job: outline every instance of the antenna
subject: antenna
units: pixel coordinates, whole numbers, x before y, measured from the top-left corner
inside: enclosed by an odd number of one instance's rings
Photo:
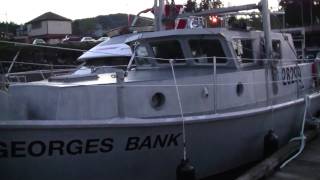
[[[6,27],[6,35],[8,38],[8,16],[6,11],[5,13]]]

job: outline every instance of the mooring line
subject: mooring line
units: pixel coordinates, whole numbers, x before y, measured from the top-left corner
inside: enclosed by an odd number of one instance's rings
[[[178,99],[179,106],[181,118],[182,118],[182,127],[183,143],[183,160],[187,160],[187,156],[186,139],[185,126],[185,122],[183,110],[182,105],[181,98],[178,85],[177,86],[177,82],[174,68],[174,61],[173,59],[169,61],[171,66],[173,77],[174,82],[175,86]]]

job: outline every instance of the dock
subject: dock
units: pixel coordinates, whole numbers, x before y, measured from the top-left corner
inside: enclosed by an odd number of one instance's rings
[[[279,170],[267,179],[268,180],[319,180],[320,178],[320,138],[318,137],[307,145],[303,153],[291,162],[285,167],[283,169]]]
[[[294,159],[284,167],[281,169],[280,167],[286,160],[290,158],[298,152],[300,147],[300,141],[293,141],[289,143],[285,146],[280,149],[275,153],[249,170],[235,180],[299,180],[320,180],[320,136],[319,129],[317,128],[312,130],[311,130],[306,133],[307,143],[302,153],[298,157]]]

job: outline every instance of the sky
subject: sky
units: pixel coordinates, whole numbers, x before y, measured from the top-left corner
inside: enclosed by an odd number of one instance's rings
[[[0,22],[12,21],[16,23],[21,24],[25,23],[33,19],[46,12],[50,11],[58,14],[65,17],[73,20],[78,19],[84,18],[95,17],[99,15],[104,15],[118,13],[123,13],[136,14],[140,11],[148,8],[153,6],[154,0],[84,0],[77,0],[79,1],[71,0],[2,0],[0,8]],[[240,5],[253,3],[257,3],[259,0],[222,0],[225,6],[232,5]],[[279,0],[269,0],[270,7],[276,8]],[[184,4],[187,0],[175,0],[176,4],[182,3]]]

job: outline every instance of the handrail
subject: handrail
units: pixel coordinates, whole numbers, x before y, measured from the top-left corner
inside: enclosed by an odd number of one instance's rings
[[[217,111],[217,84],[216,86],[217,82],[217,66],[216,57],[214,57],[213,60],[213,89],[214,93],[213,91],[214,105],[214,112],[216,115]]]
[[[69,72],[76,70],[74,69],[55,69],[53,70],[44,70],[28,71],[24,72],[10,73],[5,75],[8,82],[10,83],[15,82],[19,82],[19,83],[23,82],[27,83],[28,82],[28,78],[27,77],[31,75],[40,75],[42,79],[43,80],[47,79],[46,78],[45,74],[52,74],[67,73],[71,73]]]
[[[53,72],[49,70],[39,70],[37,71],[32,71],[16,73],[11,73],[7,74],[8,77],[13,76],[21,76],[25,75],[34,74],[38,73],[39,74],[47,72]],[[214,82],[212,83],[199,84],[195,84],[181,85],[182,86],[214,86],[212,85],[219,86],[233,86],[237,84],[231,83],[220,83]],[[307,77],[299,77],[298,81],[307,80],[315,78],[320,78],[318,74],[314,75]],[[69,71],[76,70],[74,69],[60,69],[58,70],[54,70],[54,73],[64,72]],[[148,58],[160,60],[165,61],[169,61],[170,59],[159,58],[145,57],[139,57],[142,58]],[[282,80],[271,80],[266,83],[268,84],[276,83],[280,82],[280,83],[284,81]],[[266,82],[267,81],[259,82],[242,83],[245,85],[246,84],[265,84]],[[294,62],[300,62],[301,60],[302,59],[293,60],[295,59],[291,59],[287,61]],[[271,60],[265,59],[261,59],[261,61],[278,61],[280,60],[269,59]],[[212,57],[215,58],[235,59],[237,58],[218,57]],[[215,66],[216,66],[220,65],[217,63],[212,63],[212,62],[209,64],[209,63],[205,65],[213,65],[216,64]],[[179,61],[179,59],[175,59],[175,63]],[[147,85],[137,85],[137,86],[141,86],[145,87]],[[158,85],[161,86],[172,86],[170,85]],[[188,58],[191,59],[200,59],[198,58]],[[120,66],[123,67],[129,67],[127,66]],[[205,57],[206,59],[211,57]],[[117,66],[111,66],[114,67],[119,67]],[[291,65],[295,65],[297,64],[293,64]],[[122,86],[126,86],[128,85],[124,85]],[[260,61],[259,58],[258,61]],[[316,59],[315,62],[317,62]],[[132,85],[135,86],[136,86],[136,85]]]
[[[10,73],[19,56],[21,51],[20,49],[16,54],[12,61],[12,63],[11,63],[7,73]]]
[[[313,62],[317,60],[313,59],[305,59],[307,58],[302,59],[286,58],[279,59],[267,58],[254,58],[230,57],[213,56],[209,56],[207,57],[199,57],[183,58],[179,58],[175,59],[176,62],[181,61],[191,60],[195,60],[200,59],[198,60],[207,59],[213,59],[214,57],[218,59],[233,60],[240,60],[238,59],[244,60],[248,60],[266,62],[270,61],[270,62],[274,61],[285,62]],[[168,61],[168,63],[171,59],[167,58],[145,57],[147,56],[136,56],[134,57],[140,58],[163,61]]]

